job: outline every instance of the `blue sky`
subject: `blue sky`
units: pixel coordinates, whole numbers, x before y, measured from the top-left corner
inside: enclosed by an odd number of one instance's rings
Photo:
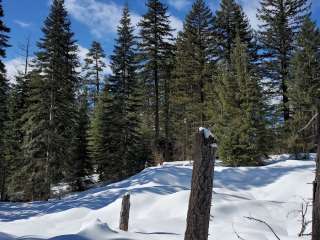
[[[101,42],[107,54],[109,56],[112,52],[115,36],[115,32],[121,13],[121,8],[127,1],[132,12],[133,23],[138,23],[140,16],[146,12],[145,4],[146,0],[65,0],[67,9],[69,12],[72,23],[72,29],[75,33],[75,37],[78,42],[80,51],[80,58],[83,58],[88,48],[93,40]],[[5,20],[7,25],[11,28],[10,38],[10,43],[12,47],[8,49],[6,62],[8,70],[8,74],[11,78],[23,64],[20,46],[24,44],[29,36],[31,40],[31,48],[32,52],[36,51],[36,41],[42,36],[41,29],[44,20],[48,14],[50,4],[50,0],[3,0],[3,5],[5,12]],[[179,31],[182,27],[182,23],[186,13],[190,10],[193,0],[163,0],[169,7],[169,14],[170,12],[173,27]],[[252,25],[256,28],[258,23],[255,17],[256,13],[256,9],[259,5],[259,0],[238,0],[242,5],[250,20]],[[320,0],[312,0],[313,4],[313,18],[320,24]],[[215,11],[219,5],[219,0],[207,0],[209,7]]]

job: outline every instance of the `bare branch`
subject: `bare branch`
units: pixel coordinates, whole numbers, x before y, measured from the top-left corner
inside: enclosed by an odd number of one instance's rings
[[[258,222],[263,224],[269,228],[274,235],[278,240],[281,240],[278,235],[277,235],[273,229],[266,221],[251,217],[244,217],[247,218],[249,220]]]
[[[301,229],[299,234],[298,235],[299,237],[304,236],[306,236],[305,232],[307,227],[312,221],[309,220],[309,222],[306,218],[308,212],[308,208],[312,205],[310,203],[303,199],[304,203],[301,204],[301,209],[299,211],[301,215]]]
[[[317,117],[318,117],[319,113],[318,113],[314,115],[311,119],[306,125],[306,126],[299,130],[298,133],[300,133],[309,128],[310,126]]]

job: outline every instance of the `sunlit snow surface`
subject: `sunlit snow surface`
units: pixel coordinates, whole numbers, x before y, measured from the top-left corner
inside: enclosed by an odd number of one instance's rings
[[[148,168],[141,173],[125,181],[103,187],[95,188],[85,192],[68,196],[61,200],[54,200],[44,203],[40,202],[20,204],[6,203],[0,203],[0,240],[23,239],[94,240],[110,239],[135,240],[182,240],[184,236],[192,170],[192,166],[187,162],[167,163],[160,167]],[[275,238],[267,227],[260,223],[247,220],[244,216],[251,216],[265,221],[270,224],[281,240],[308,239],[311,237],[297,238],[301,227],[299,210],[304,200],[311,201],[312,193],[312,182],[314,175],[315,164],[313,160],[302,161],[290,160],[288,156],[274,156],[266,167],[249,167],[233,168],[217,166],[215,175],[213,200],[211,210],[212,216],[209,239],[216,239],[233,240],[237,239],[235,232],[245,239],[250,240],[271,240]],[[129,228],[129,233],[120,232],[118,228],[121,198],[129,190],[131,194],[131,208]],[[311,219],[311,207],[306,218]],[[306,232],[310,233],[310,226]]]

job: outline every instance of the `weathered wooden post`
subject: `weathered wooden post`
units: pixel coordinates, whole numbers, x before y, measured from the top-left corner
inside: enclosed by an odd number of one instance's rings
[[[210,213],[212,197],[213,180],[216,146],[214,137],[208,129],[200,128],[198,133],[196,135],[196,140],[194,152],[194,160],[192,177],[191,190],[187,219],[187,226],[185,234],[185,240],[208,240],[208,234],[210,218]]]
[[[123,231],[128,231],[129,222],[130,206],[130,194],[128,193],[124,195],[122,201],[122,206],[120,216],[120,220],[119,229]]]

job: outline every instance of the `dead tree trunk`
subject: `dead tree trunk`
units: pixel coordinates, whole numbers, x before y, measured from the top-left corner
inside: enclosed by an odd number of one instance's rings
[[[119,226],[120,230],[124,231],[128,231],[129,222],[130,204],[130,194],[127,194],[123,197],[122,202],[122,206],[120,216],[120,224]]]
[[[313,184],[313,200],[312,227],[312,240],[319,240],[320,238],[320,117],[319,112],[320,114],[320,109],[318,109],[317,126],[317,150],[316,167],[315,180]]]
[[[214,169],[215,153],[215,149],[212,144],[213,144],[213,136],[206,136],[206,131],[208,131],[204,129],[196,134],[196,142],[194,152],[194,161],[192,177],[191,189],[191,193],[189,201],[189,206],[187,220],[187,228],[185,234],[185,240],[207,240],[208,236],[210,216],[211,202],[212,198],[213,178]]]

